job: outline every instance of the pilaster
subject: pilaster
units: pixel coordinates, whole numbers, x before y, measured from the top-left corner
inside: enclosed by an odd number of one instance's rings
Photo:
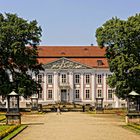
[[[96,74],[92,73],[91,78],[91,99],[93,103],[95,100],[95,75]]]
[[[107,91],[106,78],[107,77],[105,73],[103,75],[103,95],[104,101],[107,101]]]
[[[85,74],[81,73],[81,92],[80,97],[82,102],[84,99],[84,75]]]
[[[74,101],[74,84],[73,80],[74,82],[73,77],[73,72],[70,72],[69,75],[69,82],[70,86],[69,95],[68,94],[69,98],[69,101],[72,102]]]
[[[54,72],[54,77],[53,84],[54,92],[54,96],[53,94],[54,101],[58,101],[59,99],[58,98],[58,93],[59,95],[58,90],[59,92],[58,88],[59,90],[58,83],[58,73],[56,72]]]
[[[44,80],[43,78],[44,83],[42,85],[44,86],[43,91],[44,96],[42,97],[44,97],[44,101],[46,101],[47,97],[46,98],[47,90],[47,85],[46,87],[47,83],[46,73],[42,74],[44,75]]]
[[[119,100],[117,96],[115,94],[114,96],[115,104],[115,108],[119,108],[120,107],[119,102]]]

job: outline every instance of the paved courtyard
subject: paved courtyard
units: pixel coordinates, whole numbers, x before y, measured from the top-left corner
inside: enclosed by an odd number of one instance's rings
[[[78,112],[66,112],[68,113],[64,113],[61,115],[56,115],[56,113],[49,113],[45,115],[29,115],[22,118],[22,122],[28,124],[30,124],[28,128],[27,128],[14,138],[14,140],[140,140],[140,135],[137,134],[121,127],[121,125],[124,125],[124,122],[119,119],[113,115],[100,114],[96,115],[85,114]]]

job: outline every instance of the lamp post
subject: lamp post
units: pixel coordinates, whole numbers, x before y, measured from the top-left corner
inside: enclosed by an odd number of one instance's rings
[[[128,115],[130,113],[136,113],[140,112],[140,95],[134,91],[133,91],[128,94],[127,103],[127,111]]]
[[[37,94],[34,94],[31,98],[31,105],[32,103],[31,110],[34,111],[38,111],[38,98]]]
[[[19,108],[19,95],[16,93],[14,92],[16,91],[12,91],[11,93],[7,95],[7,100],[8,104],[6,116],[6,124],[21,124],[21,116]]]
[[[97,112],[98,111],[104,112],[103,111],[103,98],[102,97],[98,97],[97,99],[96,97],[96,114]]]
[[[134,91],[133,91],[129,93],[127,99],[127,115],[125,117],[125,121],[126,123],[133,122],[134,123],[135,122],[136,123],[140,121],[140,113],[139,115],[140,111],[140,95]]]

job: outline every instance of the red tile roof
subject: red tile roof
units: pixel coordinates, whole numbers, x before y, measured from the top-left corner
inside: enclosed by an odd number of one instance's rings
[[[38,49],[39,56],[38,61],[41,63],[46,64],[52,62],[61,58],[61,57],[65,57],[76,62],[78,62],[86,65],[91,67],[95,67],[108,68],[108,63],[106,58],[105,57],[105,48],[102,49],[96,46],[39,46]],[[103,64],[104,65],[98,66],[97,60],[102,60]]]

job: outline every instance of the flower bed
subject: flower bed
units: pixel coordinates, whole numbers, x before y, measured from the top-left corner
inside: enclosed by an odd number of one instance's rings
[[[20,126],[21,125],[0,125],[0,139],[1,139],[8,135],[8,134],[12,132]]]
[[[3,114],[4,115],[0,115],[0,121],[2,121],[6,119],[5,115]]]
[[[140,125],[138,124],[128,124],[129,127],[136,129],[140,131]]]

